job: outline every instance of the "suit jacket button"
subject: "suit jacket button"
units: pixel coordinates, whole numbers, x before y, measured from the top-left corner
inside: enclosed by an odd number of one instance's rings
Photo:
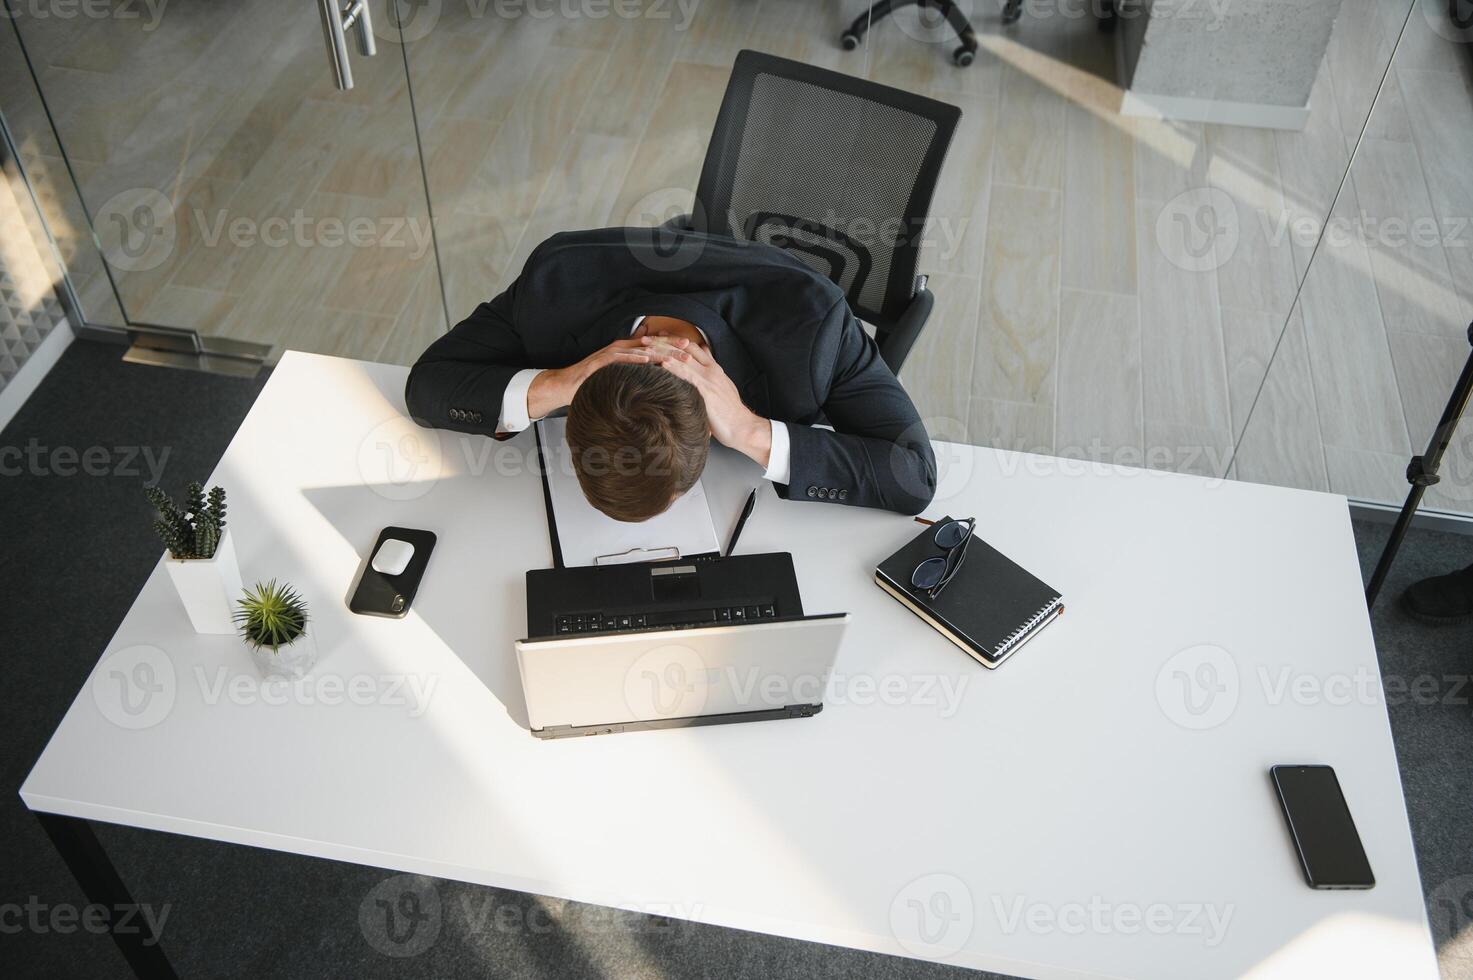
[[[847,489],[839,490],[839,500],[843,501],[847,499],[848,493]]]
[[[477,412],[473,412],[471,415],[471,421],[478,424],[482,422],[482,417],[481,413]]]
[[[840,492],[836,489],[830,488],[828,496],[830,500],[837,500]]]
[[[815,498],[818,494],[818,489],[814,486],[810,485],[807,489],[806,493],[809,498]]]
[[[459,421],[461,416],[460,410],[453,408],[449,410],[449,417],[454,421]]]

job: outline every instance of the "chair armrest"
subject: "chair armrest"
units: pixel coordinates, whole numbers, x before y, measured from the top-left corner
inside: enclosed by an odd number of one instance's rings
[[[924,283],[924,277],[918,277],[921,281],[916,290],[909,305],[897,320],[894,326],[882,334],[879,345],[882,358],[894,373],[898,375],[904,362],[926,322],[934,306],[935,298]]]

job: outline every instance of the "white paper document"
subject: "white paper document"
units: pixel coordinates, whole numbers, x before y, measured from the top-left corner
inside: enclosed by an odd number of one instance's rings
[[[579,484],[565,436],[566,418],[550,418],[537,421],[552,511],[565,567],[655,560],[720,552],[704,488],[700,480],[662,514],[641,523],[619,522],[601,513],[588,502]]]

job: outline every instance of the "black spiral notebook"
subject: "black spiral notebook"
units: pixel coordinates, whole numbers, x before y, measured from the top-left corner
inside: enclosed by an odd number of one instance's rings
[[[985,667],[995,668],[1064,611],[1060,594],[974,534],[967,547],[963,565],[938,598],[932,599],[910,583],[915,567],[928,558],[945,556],[946,552],[934,543],[935,529],[951,519],[943,517],[875,568],[875,579],[878,585]]]

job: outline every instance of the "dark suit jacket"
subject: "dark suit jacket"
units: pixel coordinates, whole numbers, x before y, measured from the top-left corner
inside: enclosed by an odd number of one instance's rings
[[[933,497],[937,472],[931,445],[914,405],[852,313],[837,285],[779,248],[693,233],[618,228],[558,234],[540,245],[530,256],[520,277],[503,294],[484,304],[425,351],[410,373],[405,394],[409,412],[420,425],[493,435],[505,388],[518,369],[565,367],[626,335],[637,315],[664,315],[690,321],[706,333],[714,356],[754,412],[787,424],[791,451],[791,484],[776,485],[780,496],[883,508],[910,514],[923,510]],[[811,428],[814,422],[827,422],[835,431]]]

